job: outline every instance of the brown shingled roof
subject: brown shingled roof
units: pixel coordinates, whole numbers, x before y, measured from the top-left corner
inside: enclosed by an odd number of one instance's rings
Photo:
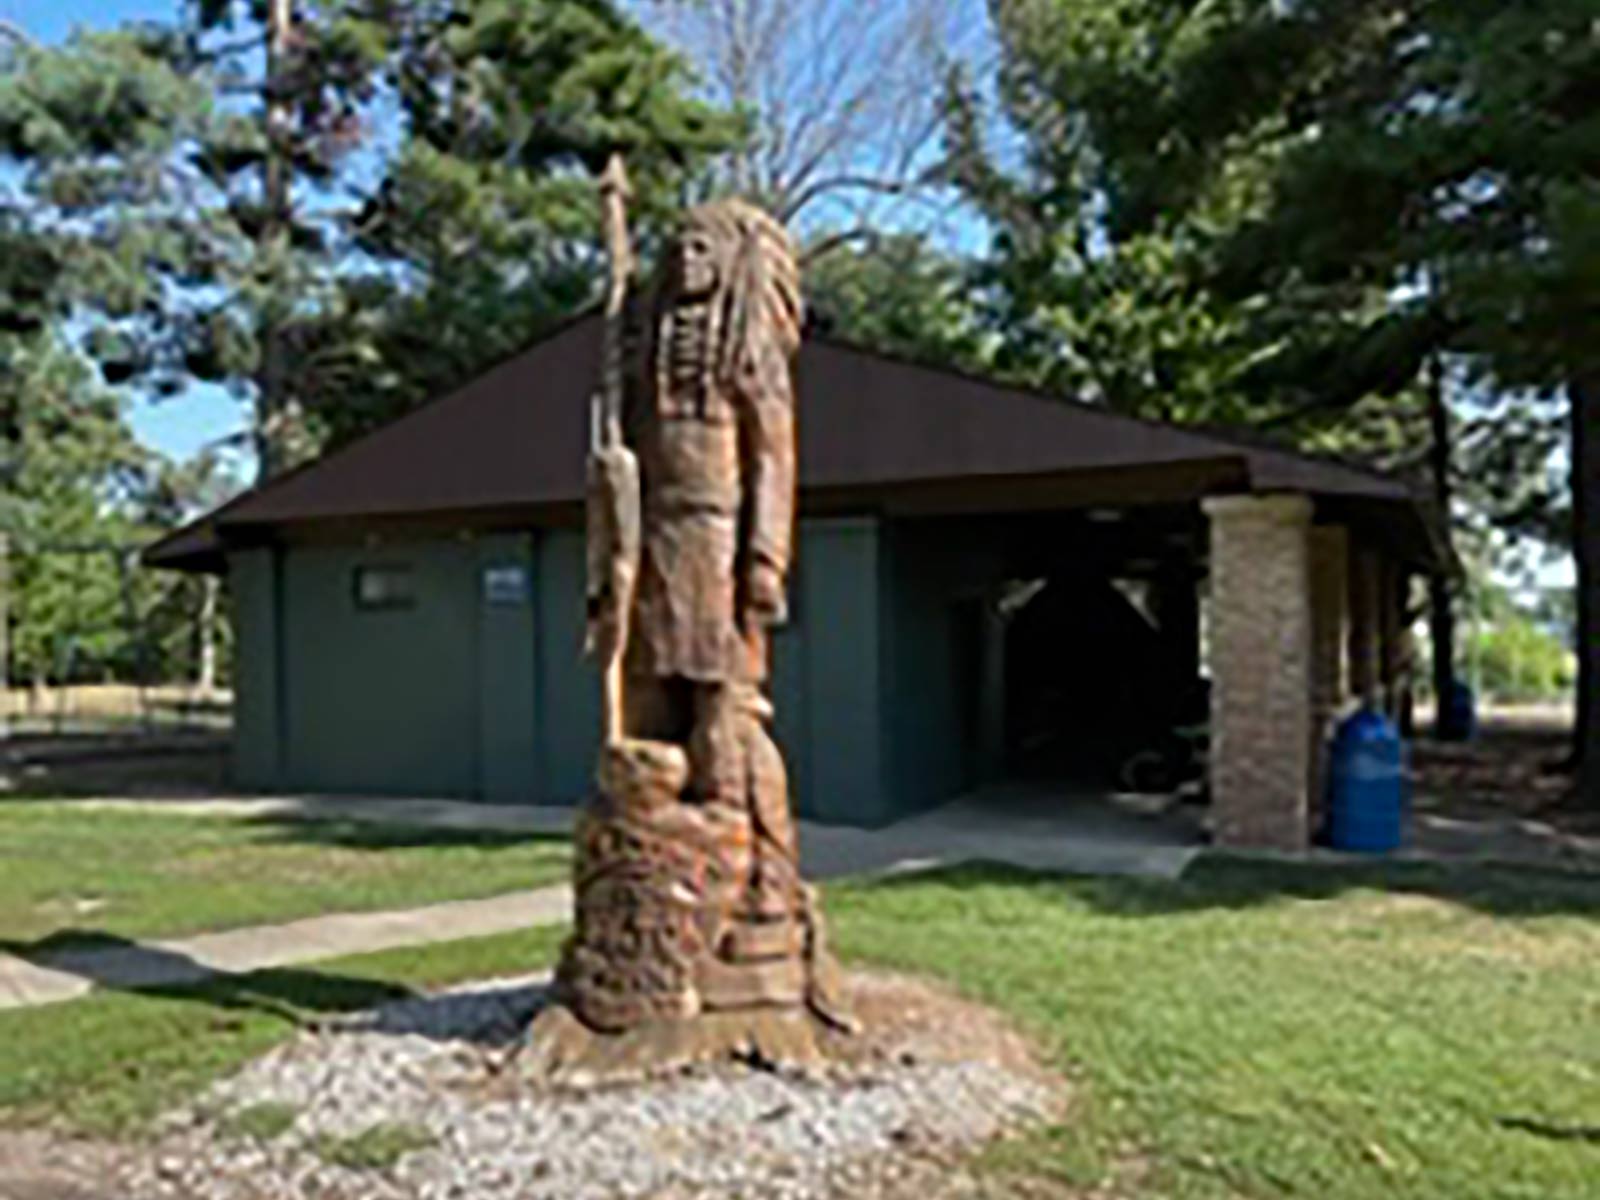
[[[801,503],[812,510],[844,505],[936,511],[943,505],[1018,507],[1158,498],[1179,500],[1218,491],[1303,491],[1358,506],[1393,506],[1420,530],[1423,525],[1404,484],[1375,472],[1213,433],[1131,418],[950,371],[922,366],[822,337],[810,337],[799,352]],[[362,522],[456,515],[469,526],[483,513],[515,514],[531,523],[582,501],[588,398],[596,387],[601,322],[580,318],[462,387],[293,473],[279,478],[160,541],[146,552],[146,562],[181,568],[214,569],[225,544],[314,522]]]

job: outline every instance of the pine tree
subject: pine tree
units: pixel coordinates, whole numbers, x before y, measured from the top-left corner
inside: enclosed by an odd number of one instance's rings
[[[32,228],[66,243],[74,265],[76,297],[92,328],[87,344],[111,384],[138,384],[157,396],[173,396],[194,380],[223,384],[252,407],[255,447],[262,475],[274,474],[312,449],[303,417],[304,398],[321,383],[331,361],[354,351],[334,338],[333,282],[349,240],[340,229],[341,207],[350,204],[354,153],[362,139],[384,45],[381,28],[339,3],[290,6],[205,0],[185,7],[179,22],[79,35],[62,47],[29,49],[0,95],[0,148],[23,167]]]
[[[389,70],[401,141],[355,223],[358,249],[373,269],[347,276],[343,304],[371,338],[369,367],[341,384],[341,405],[325,414],[332,437],[343,440],[465,380],[591,303],[604,276],[594,176],[612,149],[624,151],[635,191],[632,220],[647,255],[706,159],[742,137],[742,122],[692,98],[688,66],[654,42],[606,0],[435,0],[425,3],[395,1],[385,5],[391,27],[402,29]]]
[[[1183,80],[1195,36],[1181,17],[1157,0],[992,0],[991,9],[1000,50],[996,83],[985,89],[958,75],[949,90],[946,173],[987,220],[993,243],[979,279],[998,371],[1038,386],[1135,414],[1178,420],[1262,425],[1324,447],[1408,456],[1414,445],[1413,397],[1401,407],[1406,419],[1379,429],[1371,411],[1359,423],[1319,421],[1306,402],[1331,384],[1330,361],[1342,364],[1337,385],[1350,401],[1406,391],[1416,374],[1382,374],[1374,347],[1354,346],[1348,333],[1382,307],[1381,288],[1368,284],[1286,293],[1268,310],[1226,293],[1209,279],[1213,247],[1259,208],[1270,176],[1271,154],[1251,144],[1236,145],[1177,205],[1152,210],[1140,188],[1147,145],[1160,142],[1162,104]]]
[[[89,672],[110,670],[130,657],[131,643],[124,610],[123,564],[118,555],[133,552],[136,532],[123,504],[145,460],[124,420],[120,401],[96,381],[92,367],[43,331],[28,338],[6,337],[7,369],[0,373],[0,404],[16,414],[16,424],[8,441],[13,466],[6,487],[0,490],[0,530],[8,544],[9,668],[14,678],[40,683],[68,672],[81,679]]]
[[[88,345],[110,381],[174,397],[195,380],[224,385],[249,407],[259,473],[266,478],[481,367],[588,300],[597,273],[592,186],[585,172],[611,147],[628,150],[645,214],[660,212],[699,152],[728,145],[740,126],[687,97],[687,70],[604,0],[202,0],[184,6],[175,22],[79,36],[61,49],[24,48],[0,90],[0,150],[23,168],[30,227],[70,246],[80,308],[94,323]]]
[[[987,339],[972,299],[974,264],[939,253],[914,235],[884,235],[864,247],[851,243],[823,244],[807,256],[807,302],[814,324],[825,332],[870,348],[938,366],[977,370],[987,368]]]

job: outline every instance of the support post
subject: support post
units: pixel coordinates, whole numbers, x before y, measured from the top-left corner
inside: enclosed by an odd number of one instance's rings
[[[1441,740],[1454,740],[1465,736],[1466,731],[1456,728],[1450,717],[1450,698],[1455,682],[1456,634],[1453,586],[1449,575],[1443,569],[1434,569],[1429,580],[1430,636],[1433,651],[1432,685],[1435,701],[1434,735]],[[1444,388],[1444,369],[1440,356],[1434,355],[1429,366],[1429,406],[1431,435],[1430,458],[1435,512],[1447,539],[1450,535],[1452,506],[1451,447],[1451,419]]]
[[[1349,586],[1349,540],[1347,528],[1337,525],[1315,526],[1310,532],[1312,621],[1312,700],[1311,771],[1309,779],[1309,803],[1313,830],[1319,826],[1326,795],[1330,740],[1343,713],[1349,693],[1345,656]]]
[[[8,742],[10,735],[10,707],[11,699],[9,665],[9,612],[10,584],[9,561],[9,538],[5,532],[0,531],[0,744]],[[5,747],[0,745],[0,753]]]
[[[1311,500],[1301,494],[1214,497],[1203,504],[1210,523],[1212,630],[1213,728],[1211,775],[1216,840],[1227,846],[1299,851],[1307,846],[1312,714],[1312,639],[1310,545]]]
[[[1379,564],[1376,554],[1364,545],[1353,543],[1349,551],[1349,621],[1348,654],[1351,692],[1360,703],[1375,707],[1381,704],[1379,676]]]
[[[1404,622],[1404,590],[1406,579],[1402,571],[1391,560],[1382,559],[1379,566],[1379,651],[1380,687],[1383,710],[1397,725],[1401,718],[1405,671]]]

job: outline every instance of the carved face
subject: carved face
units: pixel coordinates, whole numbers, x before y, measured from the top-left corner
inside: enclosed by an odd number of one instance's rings
[[[677,245],[677,281],[679,294],[684,297],[699,298],[707,295],[714,290],[718,282],[716,247],[714,236],[710,230],[692,225],[684,231]]]

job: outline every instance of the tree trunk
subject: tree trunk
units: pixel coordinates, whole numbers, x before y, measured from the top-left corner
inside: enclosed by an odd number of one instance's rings
[[[198,618],[199,657],[197,686],[201,695],[208,698],[216,693],[217,662],[216,643],[216,622],[218,606],[219,580],[215,575],[206,575],[204,579],[201,605]]]
[[[1435,735],[1442,740],[1451,740],[1463,735],[1450,715],[1449,699],[1455,683],[1455,614],[1450,580],[1443,571],[1435,571],[1430,577],[1430,629],[1433,652],[1432,679],[1435,702]],[[1435,355],[1429,368],[1429,410],[1432,435],[1430,453],[1434,505],[1446,539],[1450,534],[1452,495],[1451,476],[1451,433],[1448,407],[1445,399],[1442,361]]]
[[[8,603],[10,598],[9,559],[9,540],[6,532],[0,531],[0,743],[7,742],[10,733],[11,691],[9,667],[9,614]]]
[[[290,108],[279,92],[278,79],[289,53],[292,28],[292,0],[271,0],[268,10],[267,48],[264,78],[266,83],[265,118],[267,150],[263,166],[263,185],[266,214],[256,252],[280,262],[287,253],[292,215],[289,172]],[[293,465],[298,415],[286,391],[284,350],[280,318],[273,310],[280,298],[269,297],[260,328],[261,368],[257,384],[255,442],[259,480],[269,479]]]
[[[1600,619],[1600,373],[1591,373],[1573,381],[1569,387],[1572,429],[1572,474],[1574,550],[1577,572],[1578,701],[1573,750],[1577,780],[1577,797],[1582,804],[1600,808],[1600,630],[1596,624]]]

